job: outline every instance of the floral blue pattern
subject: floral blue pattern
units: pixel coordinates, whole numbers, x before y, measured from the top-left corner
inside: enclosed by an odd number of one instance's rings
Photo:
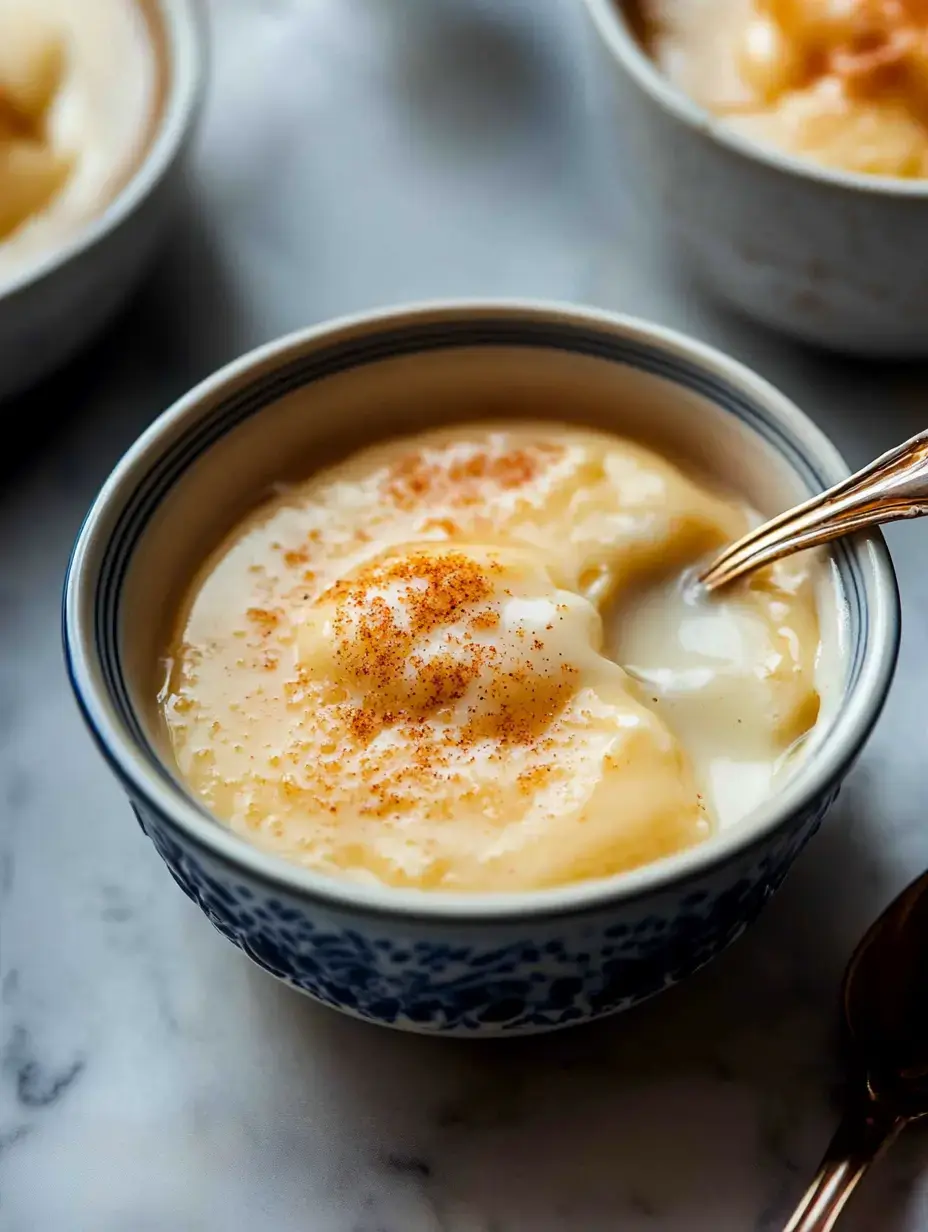
[[[140,821],[180,887],[201,908],[216,928],[265,970],[326,1005],[383,1025],[463,1035],[515,1034],[554,1029],[623,1010],[687,977],[736,939],[761,910],[837,795],[835,787],[762,847],[695,880],[667,890],[658,901],[619,903],[584,915],[476,926],[463,920],[451,926],[420,920],[395,922],[359,915],[336,918],[329,908],[244,879],[241,870],[219,864],[213,855],[194,850],[176,830],[141,804],[135,808]]]

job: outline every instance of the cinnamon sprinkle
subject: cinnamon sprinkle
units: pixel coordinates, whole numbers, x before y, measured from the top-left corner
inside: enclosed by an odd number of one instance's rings
[[[337,581],[320,600],[334,605],[333,626],[336,664],[363,689],[363,704],[345,703],[339,707],[340,719],[359,743],[368,744],[387,727],[398,727],[415,750],[416,766],[445,764],[451,748],[461,750],[481,740],[525,744],[536,740],[566,703],[573,689],[569,667],[553,680],[540,675],[528,656],[521,667],[502,672],[500,648],[475,640],[470,630],[492,629],[500,624],[500,613],[488,602],[493,597],[493,575],[504,571],[496,560],[478,561],[455,549],[438,554],[421,552],[365,568],[357,577]],[[436,740],[445,713],[481,679],[488,680],[463,724],[450,727]],[[422,640],[443,630],[443,650],[423,654]],[[539,652],[544,646],[536,637],[530,649]]]
[[[247,608],[246,615],[249,620],[258,625],[264,635],[268,634],[278,627],[282,614],[276,610],[255,607]]]
[[[382,495],[401,510],[409,511],[422,504],[443,502],[453,507],[471,506],[486,498],[486,488],[494,488],[506,491],[526,486],[564,450],[562,446],[546,442],[537,442],[496,453],[490,445],[478,447],[462,457],[459,449],[418,451],[399,458],[389,469],[382,486]],[[430,519],[432,525],[438,520]]]
[[[925,66],[928,61],[928,4],[923,0],[851,0],[847,14],[816,20],[816,12],[802,0],[760,0],[759,8],[769,16],[789,41],[800,48],[804,66],[796,84],[805,84],[826,77],[838,78],[850,94],[867,97],[885,93],[909,95],[920,113],[925,113]]]

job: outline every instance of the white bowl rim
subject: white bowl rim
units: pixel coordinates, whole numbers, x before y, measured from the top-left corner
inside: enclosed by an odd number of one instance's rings
[[[673,330],[629,316],[556,301],[501,299],[420,301],[353,314],[295,331],[255,349],[212,373],[160,415],[125,453],[101,488],[82,525],[69,562],[63,596],[63,638],[67,671],[80,708],[99,749],[131,797],[141,798],[152,811],[208,855],[286,893],[354,914],[423,919],[439,923],[484,923],[585,913],[668,889],[699,876],[758,845],[794,815],[842,780],[880,715],[894,673],[900,636],[899,594],[889,552],[879,531],[847,542],[861,564],[871,645],[849,702],[842,704],[822,745],[768,802],[731,828],[719,832],[700,845],[624,873],[547,889],[486,894],[405,889],[341,880],[294,864],[256,847],[217,820],[187,794],[175,777],[170,784],[153,770],[143,752],[126,733],[104,689],[94,680],[95,642],[85,591],[95,583],[97,565],[109,541],[103,524],[133,488],[135,472],[160,454],[160,440],[186,418],[195,419],[203,403],[214,404],[225,387],[238,385],[249,372],[272,361],[304,355],[343,332],[398,327],[484,315],[531,319],[605,329],[689,361],[745,393],[793,437],[834,483],[850,472],[835,446],[807,416],[763,377],[712,347]]]
[[[641,89],[662,108],[688,127],[694,129],[735,153],[792,176],[861,193],[907,199],[928,198],[928,178],[914,179],[856,172],[829,167],[746,138],[730,128],[722,119],[700,106],[691,98],[672,84],[644,51],[625,18],[622,0],[583,0],[591,19],[604,43]]]
[[[203,0],[155,0],[162,20],[168,48],[169,85],[154,137],[140,164],[128,181],[100,213],[91,218],[66,241],[26,264],[21,271],[8,280],[0,281],[0,301],[26,291],[47,277],[78,258],[119,227],[154,190],[170,168],[196,120],[205,93],[208,40]]]

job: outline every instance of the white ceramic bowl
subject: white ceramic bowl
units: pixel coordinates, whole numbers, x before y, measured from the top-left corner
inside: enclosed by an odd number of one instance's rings
[[[166,87],[159,124],[139,167],[116,197],[95,217],[59,247],[54,248],[9,280],[0,281],[0,400],[13,395],[51,373],[96,335],[127,299],[151,261],[180,201],[185,156],[202,100],[206,72],[207,44],[204,12],[200,0],[148,0],[153,20],[158,24],[166,62]]]
[[[411,1029],[478,1035],[553,1029],[621,1009],[680,980],[719,952],[756,916],[820,821],[878,715],[895,665],[899,628],[895,581],[883,541],[877,534],[836,545],[832,555],[845,618],[825,623],[824,634],[841,652],[835,698],[807,757],[779,793],[743,821],[691,850],[622,875],[543,891],[485,895],[428,893],[331,879],[263,852],[212,818],[177,779],[156,710],[157,673],[170,619],[199,562],[274,480],[303,471],[374,438],[457,418],[518,416],[565,418],[644,437],[741,489],[769,513],[848,474],[840,457],[811,421],[764,381],[712,350],[654,326],[588,311],[541,305],[451,304],[361,316],[299,333],[254,352],[211,377],[159,418],[121,460],[94,503],[75,546],[65,590],[65,647],[72,683],[90,728],[176,881],[224,934],[264,968],[327,1004],[375,1022]]]
[[[620,0],[584,0],[601,63],[593,77],[608,89],[617,134],[622,133],[627,183],[647,192],[647,209],[658,212],[678,252],[706,287],[746,315],[804,341],[860,355],[880,357],[928,356],[928,183],[834,171],[742,138],[671,85],[642,49],[623,14]]]

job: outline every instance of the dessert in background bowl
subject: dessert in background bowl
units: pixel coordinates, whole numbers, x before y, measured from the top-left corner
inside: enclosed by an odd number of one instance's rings
[[[823,165],[854,172],[909,178],[928,177],[928,7],[920,0],[628,0],[646,48],[670,81],[748,140],[766,143]]]
[[[915,0],[677,0],[584,0],[600,68],[592,78],[606,87],[627,159],[674,242],[679,255],[709,289],[743,313],[800,340],[862,355],[912,358],[928,354],[928,303],[921,292],[928,274],[928,251],[921,240],[928,218],[928,17]]]
[[[53,370],[93,335],[123,302],[147,264],[179,198],[181,162],[199,105],[205,52],[203,25],[196,0],[0,0],[0,353],[0,398],[16,392]]]
[[[60,244],[106,207],[137,166],[158,122],[164,86],[164,67],[145,13],[135,0],[83,0],[79,6],[65,0],[0,0],[0,284]]]
[[[175,879],[221,931],[264,968],[320,1001],[378,1023],[468,1036],[554,1029],[621,1009],[685,977],[732,941],[756,915],[818,824],[880,710],[894,665],[899,626],[894,578],[880,537],[863,537],[701,609],[674,585],[683,566],[742,527],[751,507],[764,516],[847,474],[833,448],[799,412],[756,377],[716,353],[660,329],[601,314],[545,306],[460,304],[359,317],[284,339],[222,370],[162,417],[124,458],[100,494],[75,546],[66,587],[65,642],[71,680],[91,729]]]

